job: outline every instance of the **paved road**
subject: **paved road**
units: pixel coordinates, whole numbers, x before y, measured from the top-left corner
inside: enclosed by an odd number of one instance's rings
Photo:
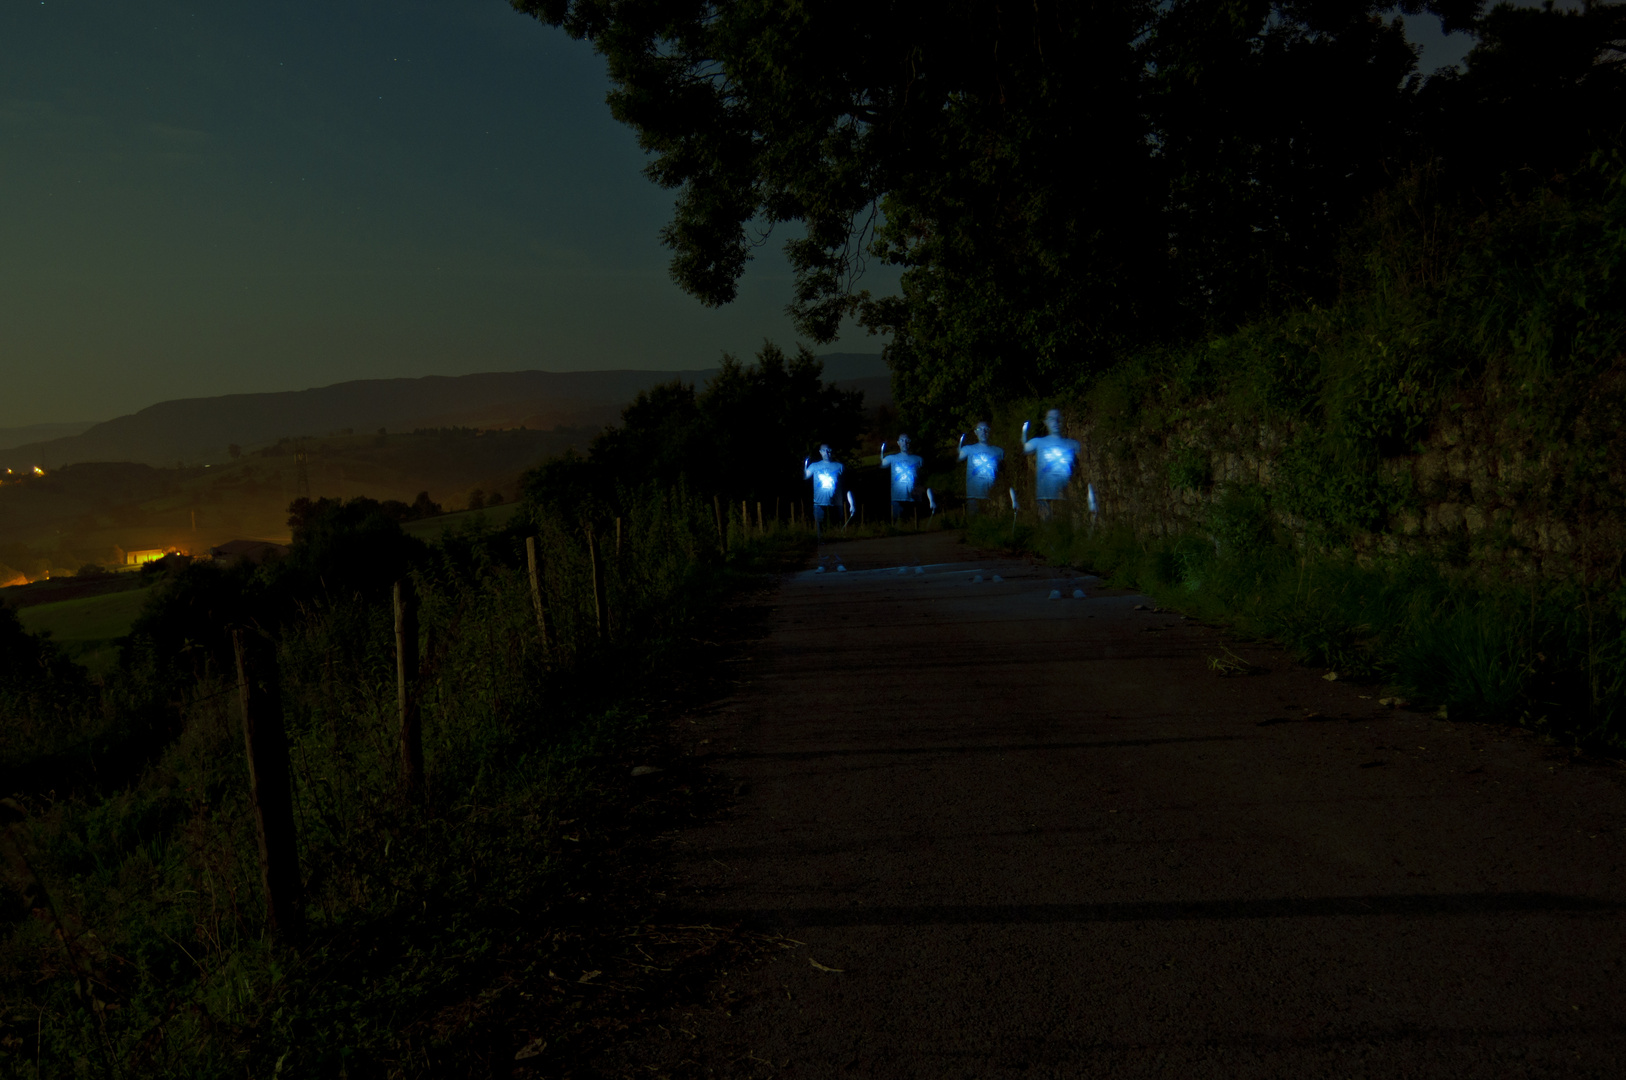
[[[946,535],[833,546],[848,569],[787,579],[740,694],[692,727],[696,749],[743,789],[734,813],[677,840],[683,916],[780,932],[806,945],[719,980],[712,1006],[687,1009],[617,1056],[614,1068],[745,1077],[1626,1077],[1626,890],[1622,874],[1626,789],[1619,769],[1571,765],[1521,734],[1394,711],[1261,648],[1234,647],[1269,673],[1222,680],[1206,670],[1220,635],[1039,565],[978,557]]]

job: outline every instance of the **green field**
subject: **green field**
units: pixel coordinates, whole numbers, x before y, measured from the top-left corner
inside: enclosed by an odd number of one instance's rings
[[[36,605],[21,609],[17,616],[29,632],[47,631],[70,657],[99,673],[110,669],[117,659],[116,639],[126,635],[152,590],[149,586],[109,594]]]
[[[425,541],[434,541],[447,532],[483,519],[486,528],[501,529],[520,504],[516,501],[480,510],[461,511],[415,521],[403,523],[402,530]]]

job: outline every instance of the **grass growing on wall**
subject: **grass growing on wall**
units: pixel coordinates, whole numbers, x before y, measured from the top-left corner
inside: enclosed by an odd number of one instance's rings
[[[1442,557],[1471,562],[1476,546],[1514,552],[1531,564],[1555,557],[1549,578],[1620,576],[1616,553],[1626,512],[1626,167],[1619,155],[1602,154],[1577,174],[1494,207],[1454,207],[1439,197],[1428,169],[1413,172],[1375,202],[1364,227],[1350,238],[1343,293],[1335,302],[1283,312],[1216,337],[1127,356],[1115,368],[1064,396],[1069,421],[1105,459],[1140,463],[1152,472],[1133,481],[1207,498],[1225,484],[1214,463],[1227,452],[1266,461],[1269,473],[1260,475],[1272,518],[1313,545],[1332,550],[1375,535],[1397,534],[1431,502],[1473,506],[1528,527],[1522,534],[1429,538]],[[1486,471],[1476,477],[1444,476],[1422,491],[1409,461],[1471,418]],[[1588,552],[1562,550],[1534,539],[1543,522],[1599,536]],[[995,419],[998,430],[1009,431],[1053,402],[1022,401]]]
[[[1448,716],[1524,724],[1575,744],[1626,750],[1626,485],[1626,169],[1619,154],[1600,153],[1587,169],[1494,207],[1455,207],[1438,196],[1429,170],[1414,172],[1377,200],[1362,230],[1350,238],[1344,292],[1335,303],[1285,312],[1211,339],[1134,355],[1061,402],[1074,434],[1087,437],[1097,475],[1078,478],[1099,488],[1104,526],[1084,528],[1085,514],[1049,525],[983,520],[971,527],[972,542],[1031,549],[1059,562],[1102,571],[1174,608],[1285,643],[1304,662],[1388,683],[1413,701],[1446,708]],[[1482,444],[1457,446],[1486,460],[1480,475],[1425,475],[1411,461],[1471,418]],[[1015,401],[994,418],[997,431],[1014,431],[1054,401]],[[1457,509],[1455,526],[1416,536],[1426,508],[1450,503]],[[1215,467],[1227,458],[1255,463],[1257,475],[1244,481]],[[1031,503],[1031,471],[1018,464],[1010,478],[1025,506]],[[1463,506],[1472,506],[1482,527],[1468,530]]]

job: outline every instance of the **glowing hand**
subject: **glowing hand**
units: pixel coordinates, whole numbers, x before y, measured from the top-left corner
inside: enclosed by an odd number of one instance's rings
[[[962,433],[959,437],[959,441],[958,446],[963,448],[964,443],[966,440],[966,434]]]
[[[1028,440],[1030,426],[1030,422],[1024,421],[1022,428],[1022,437],[1025,443]]]
[[[884,456],[887,445],[887,443],[883,441],[880,448],[882,456]]]

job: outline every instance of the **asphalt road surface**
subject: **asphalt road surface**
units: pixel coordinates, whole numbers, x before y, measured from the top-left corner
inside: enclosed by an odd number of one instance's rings
[[[617,1070],[748,1077],[1626,1077],[1626,891],[1622,873],[1626,791],[1620,768],[1579,764],[1517,731],[1443,721],[1378,705],[1379,690],[1334,681],[1122,593],[1025,561],[980,557],[948,534],[830,546],[823,566],[786,579],[738,694],[690,726],[693,747],[742,792],[730,815],[676,838],[680,917],[780,934],[801,944],[719,978],[709,1004],[681,1010],[604,1064]],[[1224,641],[1267,673],[1222,679],[1207,668]]]

